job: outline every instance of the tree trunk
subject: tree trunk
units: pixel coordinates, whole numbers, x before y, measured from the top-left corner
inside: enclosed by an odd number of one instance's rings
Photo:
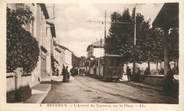
[[[156,61],[156,71],[158,71],[158,61]]]
[[[150,73],[150,61],[148,61],[148,70]]]
[[[136,65],[135,64],[135,60],[133,63],[133,76],[135,73],[135,69]]]
[[[168,55],[168,41],[167,43],[168,39],[168,29],[166,29],[168,28],[164,29],[164,75],[166,75],[168,71],[169,60]]]

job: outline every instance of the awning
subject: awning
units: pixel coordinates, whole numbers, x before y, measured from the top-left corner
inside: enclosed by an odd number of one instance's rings
[[[179,15],[178,16],[179,10],[179,4],[177,3],[165,3],[161,9],[155,20],[153,22],[153,27],[159,27],[167,29],[174,27],[178,27]]]

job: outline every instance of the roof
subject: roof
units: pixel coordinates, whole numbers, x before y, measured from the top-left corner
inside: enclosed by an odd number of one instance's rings
[[[90,47],[99,48],[103,48],[104,46],[104,39],[101,39],[101,40],[94,42],[87,47],[87,51],[88,51]]]
[[[39,4],[41,8],[45,17],[45,19],[48,19],[49,17],[49,15],[45,4],[41,3],[38,3],[38,6]]]
[[[50,29],[51,31],[52,37],[56,37],[55,25],[53,23],[46,21],[47,24],[50,25]]]
[[[165,3],[161,9],[159,13],[153,22],[153,26],[155,27],[159,27],[168,29],[172,27],[178,27],[178,20],[179,16],[178,18],[179,4],[177,3]]]
[[[102,48],[104,45],[104,39],[102,39],[100,40],[95,42],[91,44],[93,47],[96,47],[99,48],[97,47]]]
[[[56,44],[57,46],[65,50],[67,50],[73,54],[74,54],[71,50],[64,46],[57,43]]]
[[[69,50],[67,51],[71,52],[72,55],[78,57],[74,54],[75,53],[66,47],[57,43],[56,41],[53,41],[54,45],[59,47],[60,48],[64,49],[65,50]],[[57,51],[61,53],[61,51],[60,50],[56,48]]]
[[[107,54],[103,57],[122,57],[122,55],[112,54]]]

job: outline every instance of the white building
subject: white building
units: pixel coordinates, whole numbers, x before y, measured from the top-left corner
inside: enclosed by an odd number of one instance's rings
[[[88,58],[93,57],[97,58],[105,56],[104,55],[104,46],[103,48],[104,44],[104,40],[99,40],[101,41],[97,41],[89,45],[87,49],[87,54]]]
[[[62,72],[63,65],[66,66],[68,66],[68,71],[73,67],[72,64],[72,54],[74,53],[67,48],[59,44],[55,41],[54,42],[54,48],[53,55],[56,61],[57,61],[56,65],[57,63],[57,67],[59,70],[59,74],[63,73]]]

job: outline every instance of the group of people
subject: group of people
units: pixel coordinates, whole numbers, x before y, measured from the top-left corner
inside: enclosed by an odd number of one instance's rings
[[[63,78],[63,82],[68,82],[70,79],[71,78],[72,80],[71,76],[74,76],[78,75],[78,69],[76,67],[72,67],[69,72],[68,66],[63,65],[62,72]]]
[[[138,81],[140,80],[141,71],[140,68],[136,68],[138,69],[136,70],[134,75],[132,75],[131,68],[130,70],[129,66],[127,66],[126,72],[128,80],[129,81],[133,80]]]
[[[68,70],[68,66],[65,67],[63,64],[62,74],[63,76],[63,82],[68,82],[70,78],[70,75]]]

